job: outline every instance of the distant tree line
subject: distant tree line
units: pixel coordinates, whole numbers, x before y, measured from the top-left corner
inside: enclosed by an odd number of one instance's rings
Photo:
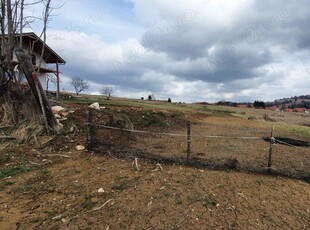
[[[289,109],[302,108],[310,109],[310,101],[307,101],[303,100],[299,103],[295,103],[295,102],[289,105],[288,106]]]
[[[260,101],[255,100],[253,104],[254,108],[260,108],[265,109],[266,106],[265,103],[266,102]]]
[[[229,101],[220,101],[215,104],[217,105],[226,106],[237,107],[238,105],[238,103]]]

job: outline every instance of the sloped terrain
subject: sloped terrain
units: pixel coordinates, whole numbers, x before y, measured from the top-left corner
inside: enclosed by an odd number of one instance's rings
[[[248,120],[226,113],[190,110],[190,111],[171,110],[150,109],[131,106],[107,105],[100,111],[93,111],[93,124],[115,127],[126,130],[95,129],[93,135],[94,139],[92,151],[75,151],[76,145],[86,145],[86,115],[87,105],[72,103],[63,105],[75,111],[67,116],[67,120],[63,121],[65,131],[54,137],[41,137],[35,142],[17,146],[13,146],[0,150],[0,229],[268,229],[310,229],[310,186],[307,181],[249,172],[243,168],[250,166],[264,169],[267,161],[268,143],[262,139],[256,140],[246,140],[206,138],[201,136],[216,135],[233,137],[246,136],[269,137],[271,123]],[[308,148],[296,148],[276,144],[273,158],[274,170],[291,170],[307,172],[310,167],[310,156]],[[186,126],[188,118],[192,125],[192,143],[191,162],[209,162],[224,165],[227,160],[232,160],[236,166],[223,168],[197,167],[193,164],[186,163]],[[282,136],[309,142],[309,137],[305,133],[295,132],[281,124],[276,125],[276,134]],[[182,134],[181,136],[159,135],[153,133],[165,133]],[[131,130],[152,131],[152,133],[134,133],[127,130]],[[182,159],[173,161],[166,161],[162,159]]]

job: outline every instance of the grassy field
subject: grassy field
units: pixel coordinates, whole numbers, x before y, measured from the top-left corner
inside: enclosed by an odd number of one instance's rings
[[[62,99],[59,103],[64,107],[75,112],[68,115],[66,120],[62,121],[64,128],[63,132],[53,137],[38,137],[36,141],[25,144],[8,146],[3,143],[0,156],[0,229],[172,229],[310,229],[310,185],[306,178],[294,179],[301,173],[310,173],[310,147],[294,147],[278,144],[274,146],[273,161],[273,170],[280,173],[276,175],[266,175],[266,171],[269,143],[261,138],[268,137],[274,124],[276,137],[289,138],[296,141],[310,142],[310,129],[307,125],[310,116],[293,113],[278,113],[270,111],[205,105],[170,103],[114,98],[110,100],[96,96],[86,96],[79,98]],[[161,133],[180,134],[180,136],[137,133],[119,130],[97,129],[94,133],[94,138],[97,142],[92,151],[76,151],[75,146],[86,143],[86,129],[85,122],[88,105],[97,101],[104,109],[93,112],[93,122],[102,125]],[[186,134],[187,121],[191,121],[191,163],[184,162],[187,146]],[[255,140],[239,139],[236,137],[259,137]],[[290,177],[279,176],[282,172],[288,172]],[[137,158],[138,167],[132,162]]]

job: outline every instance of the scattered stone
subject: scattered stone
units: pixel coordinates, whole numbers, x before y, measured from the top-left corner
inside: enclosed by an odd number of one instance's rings
[[[67,223],[69,221],[65,218],[63,218],[61,219],[62,223]]]
[[[65,111],[66,109],[61,106],[54,106],[52,107],[52,111],[54,114],[58,114],[62,111]]]
[[[54,115],[56,119],[60,119],[62,117],[58,114],[54,114]]]
[[[62,218],[62,215],[59,215],[54,217],[53,216],[52,220],[58,220]]]
[[[74,148],[78,151],[82,151],[85,150],[85,147],[81,145],[78,145]]]
[[[99,190],[98,188],[98,193],[104,193],[106,191],[102,188],[100,188]]]
[[[71,134],[73,131],[74,133],[75,128],[72,126],[70,129]]]
[[[63,124],[60,123],[59,120],[57,120],[58,124],[57,129],[56,127],[56,131],[60,132],[61,131],[63,130]]]
[[[69,112],[63,111],[61,111],[61,115],[65,117],[69,115]]]
[[[243,193],[238,193],[236,194],[242,198],[243,198],[247,200],[247,198],[245,194]]]
[[[60,121],[64,121],[68,119],[65,117],[60,118],[58,120]]]
[[[94,103],[89,106],[89,108],[93,108],[97,110],[100,110],[100,106],[98,102],[96,102]]]

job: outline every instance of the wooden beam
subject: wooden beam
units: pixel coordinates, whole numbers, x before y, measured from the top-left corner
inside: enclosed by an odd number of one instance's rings
[[[60,63],[56,62],[56,87],[57,85],[56,93],[58,99],[60,96],[60,91],[59,76],[59,64]]]
[[[42,87],[37,77],[37,75],[31,62],[31,57],[25,52],[21,49],[17,49],[15,52],[16,56],[25,75],[30,87],[33,94],[44,115],[49,127],[54,131],[59,131],[60,127],[52,111],[51,107]]]

